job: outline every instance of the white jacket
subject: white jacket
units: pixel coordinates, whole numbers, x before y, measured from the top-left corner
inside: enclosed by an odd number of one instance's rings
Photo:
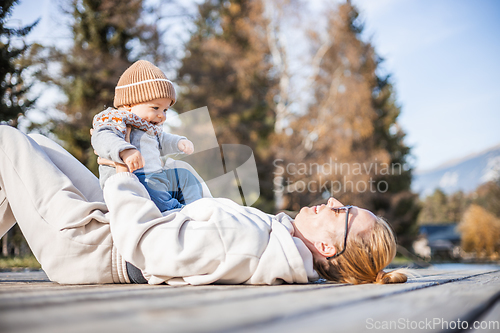
[[[319,278],[313,269],[311,253],[300,239],[293,237],[293,221],[286,214],[269,215],[255,208],[241,206],[228,199],[203,198],[178,210],[161,213],[149,198],[147,192],[134,175],[129,173],[120,173],[109,178],[104,189],[104,197],[109,210],[111,232],[115,246],[124,259],[142,270],[149,283],[188,284],[197,285],[213,283],[230,284],[248,283],[252,284],[303,283]]]

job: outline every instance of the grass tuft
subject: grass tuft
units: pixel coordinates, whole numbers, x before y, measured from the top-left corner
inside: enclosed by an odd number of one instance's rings
[[[33,269],[39,269],[42,267],[41,266],[38,262],[34,256],[26,256],[24,257],[0,257],[0,270],[18,269],[22,268]]]

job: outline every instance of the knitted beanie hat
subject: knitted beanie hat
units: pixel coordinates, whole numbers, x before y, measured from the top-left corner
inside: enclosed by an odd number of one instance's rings
[[[172,106],[176,100],[176,94],[172,83],[159,68],[148,61],[140,60],[130,66],[121,76],[115,89],[114,106],[117,108],[126,105],[133,105],[161,98],[168,98],[172,99]]]

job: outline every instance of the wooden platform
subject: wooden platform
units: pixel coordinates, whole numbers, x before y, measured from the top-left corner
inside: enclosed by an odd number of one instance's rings
[[[396,332],[440,332],[444,331],[457,332],[466,326],[481,325],[483,329],[468,329],[467,332],[500,332],[500,268],[492,267],[478,269],[456,270],[430,268],[410,271],[419,275],[400,285],[357,285],[321,284],[266,286],[216,286],[182,287],[135,285],[91,285],[65,286],[50,282],[43,272],[22,272],[0,273],[0,332],[65,332],[288,332]]]

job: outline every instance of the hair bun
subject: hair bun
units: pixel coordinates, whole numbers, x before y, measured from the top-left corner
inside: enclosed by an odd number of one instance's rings
[[[375,279],[375,282],[378,283],[382,283],[383,279],[386,274],[387,273],[382,270],[380,271],[379,271]]]
[[[375,283],[381,284],[402,283],[406,282],[407,280],[407,276],[403,273],[396,270],[388,272],[381,270],[377,275],[375,279]]]

